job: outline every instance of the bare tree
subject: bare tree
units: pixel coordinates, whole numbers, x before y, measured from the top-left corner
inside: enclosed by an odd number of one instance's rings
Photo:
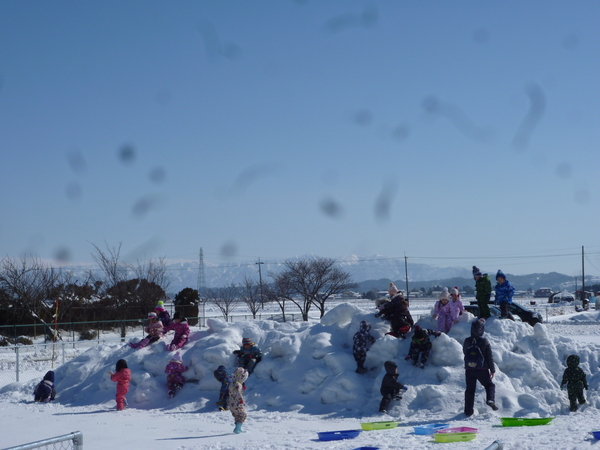
[[[240,304],[240,298],[238,294],[238,289],[234,283],[227,287],[206,290],[205,301],[214,304],[221,311],[226,321],[227,321],[231,312]]]
[[[92,257],[102,271],[105,279],[105,289],[108,289],[126,280],[128,276],[128,269],[126,265],[120,261],[120,254],[122,243],[120,243],[111,249],[105,241],[106,250],[102,250],[97,245],[92,244],[95,250],[92,254]]]
[[[274,281],[289,286],[289,291],[295,294],[289,298],[300,310],[304,320],[308,320],[308,316],[311,306],[315,306],[319,309],[321,318],[325,312],[325,303],[333,294],[340,293],[355,286],[351,281],[351,275],[337,267],[334,259],[328,258],[310,257],[292,261],[284,262],[285,269],[280,274],[274,275]]]
[[[150,283],[154,283],[162,288],[166,293],[171,283],[171,278],[167,271],[167,267],[164,256],[159,258],[160,259],[154,260],[150,259],[148,262],[137,260],[135,265],[130,265],[129,269],[134,273],[136,278],[141,279],[145,279]]]
[[[240,295],[242,301],[246,304],[252,315],[254,320],[256,319],[256,315],[263,304],[261,297],[260,286],[256,284],[255,280],[251,279],[245,274],[241,288]]]
[[[281,276],[281,274],[272,272],[268,274],[274,282],[263,286],[263,296],[267,302],[273,302],[277,303],[282,313],[283,321],[286,322],[286,302],[292,300],[293,290],[289,282],[287,277]]]

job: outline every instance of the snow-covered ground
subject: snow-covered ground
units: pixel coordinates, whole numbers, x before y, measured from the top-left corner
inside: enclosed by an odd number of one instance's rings
[[[566,449],[591,448],[599,444],[589,433],[600,429],[600,338],[597,325],[576,325],[580,322],[600,321],[600,311],[560,316],[561,321],[569,320],[573,325],[551,323],[532,327],[506,320],[491,319],[486,322],[486,337],[490,340],[497,367],[495,380],[499,410],[495,412],[485,405],[483,389],[478,387],[475,413],[470,419],[463,415],[464,381],[462,342],[469,334],[470,322],[456,323],[449,334],[434,339],[431,357],[425,369],[415,368],[404,360],[410,342],[385,336],[389,324],[373,317],[373,312],[342,303],[317,321],[286,323],[264,321],[224,322],[215,318],[208,321],[208,329],[194,333],[189,344],[182,351],[188,382],[174,399],[167,399],[165,367],[173,354],[165,350],[165,341],[136,352],[121,343],[99,344],[56,369],[57,399],[51,404],[33,404],[32,391],[39,380],[10,384],[0,389],[0,449],[75,431],[83,431],[85,450],[117,448],[140,449],[158,447],[163,450],[176,449],[352,449],[368,446],[389,449],[407,448],[438,449],[440,445],[464,449],[481,449],[500,439],[506,449]],[[237,349],[243,337],[251,337],[266,355],[247,382],[248,419],[242,435],[234,435],[232,414],[215,410],[219,385],[211,373],[222,363],[232,372],[235,362],[232,351]],[[569,413],[566,392],[559,387],[567,355],[578,354],[588,378],[587,404],[576,413]],[[384,416],[378,413],[383,362],[390,359],[399,363],[400,381],[410,387],[402,400]],[[436,444],[431,436],[415,435],[412,427],[429,423],[441,423],[478,428],[479,434],[474,441],[448,444]],[[361,320],[369,320],[377,341],[368,353],[366,364],[371,370],[365,375],[356,375],[351,342]],[[107,375],[120,357],[126,359],[132,372],[128,410],[115,412],[115,386]],[[362,432],[355,440],[319,442],[317,432],[360,429],[360,422],[398,420],[401,426],[390,430]],[[556,417],[548,426],[506,428],[500,426],[500,417]],[[420,320],[422,327],[435,328],[435,324],[429,317]]]

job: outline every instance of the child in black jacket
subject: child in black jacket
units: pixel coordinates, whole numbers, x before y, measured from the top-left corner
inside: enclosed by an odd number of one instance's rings
[[[432,344],[430,340],[430,336],[433,335],[437,337],[442,333],[436,332],[430,329],[423,329],[418,325],[416,325],[411,341],[409,353],[405,358],[406,361],[412,359],[414,367],[418,365],[422,369],[428,360],[430,352],[432,348]],[[419,361],[419,355],[420,357],[420,364]]]
[[[36,387],[34,391],[34,402],[49,402],[55,399],[56,392],[54,386],[54,371],[48,371],[45,375],[43,379]]]
[[[585,404],[586,402],[583,390],[588,388],[586,376],[582,369],[579,366],[580,358],[576,355],[570,355],[567,359],[567,368],[565,369],[561,383],[561,390],[566,383],[567,385],[567,389],[570,406],[570,411],[575,412],[578,408],[578,404]]]
[[[397,380],[398,376],[398,367],[396,363],[392,361],[385,361],[384,366],[386,373],[383,378],[380,392],[383,397],[380,404],[379,412],[386,413],[389,405],[392,399],[400,400],[402,398],[401,391],[406,391],[408,388]]]

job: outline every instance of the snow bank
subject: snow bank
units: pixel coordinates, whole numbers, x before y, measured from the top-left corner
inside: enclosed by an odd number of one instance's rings
[[[464,394],[464,377],[462,343],[469,334],[472,317],[453,326],[449,334],[434,339],[429,361],[425,369],[416,368],[404,360],[409,348],[409,340],[400,340],[384,334],[390,329],[388,323],[374,317],[372,313],[343,303],[327,313],[321,321],[284,323],[261,320],[231,323],[213,319],[207,321],[208,330],[194,333],[188,345],[181,350],[184,363],[190,367],[185,374],[188,382],[173,400],[167,398],[165,367],[174,353],[165,350],[170,337],[142,350],[134,350],[123,344],[100,345],[56,369],[57,402],[69,406],[101,405],[106,408],[114,408],[115,386],[107,375],[121,357],[126,360],[133,374],[128,399],[130,407],[138,409],[175,408],[199,411],[214,411],[220,385],[213,377],[213,371],[222,364],[232,373],[235,367],[234,350],[238,349],[243,337],[250,337],[263,351],[264,357],[248,380],[245,395],[250,408],[276,412],[295,411],[312,414],[336,414],[342,416],[368,416],[376,413],[381,397],[379,391],[383,374],[383,361],[394,360],[399,364],[400,380],[410,388],[392,412],[406,417],[425,411],[462,414]],[[531,417],[551,416],[568,412],[566,394],[559,389],[567,355],[578,354],[591,386],[587,394],[590,406],[598,408],[600,404],[596,391],[600,383],[600,344],[588,344],[559,336],[549,336],[543,323],[532,327],[527,324],[492,318],[487,321],[485,335],[490,341],[497,366],[495,380],[500,416]],[[352,338],[362,320],[372,323],[371,334],[378,339],[370,350],[365,365],[370,371],[363,375],[355,374],[356,365],[352,355]],[[36,380],[28,383],[13,383],[0,390],[0,400],[15,402],[31,401]],[[476,414],[486,415],[492,412],[483,402],[483,390],[479,387],[476,399]],[[422,327],[436,329],[435,321],[427,317],[419,322]]]

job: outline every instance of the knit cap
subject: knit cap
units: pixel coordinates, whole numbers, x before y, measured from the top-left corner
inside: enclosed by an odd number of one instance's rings
[[[475,266],[473,266],[472,271],[474,277],[477,276],[482,276],[482,271],[481,273],[480,269]]]
[[[174,356],[172,357],[171,362],[182,363],[182,356],[181,358],[180,352],[176,352]]]
[[[242,345],[248,345],[253,346],[254,344],[250,338],[243,338],[242,343]]]

